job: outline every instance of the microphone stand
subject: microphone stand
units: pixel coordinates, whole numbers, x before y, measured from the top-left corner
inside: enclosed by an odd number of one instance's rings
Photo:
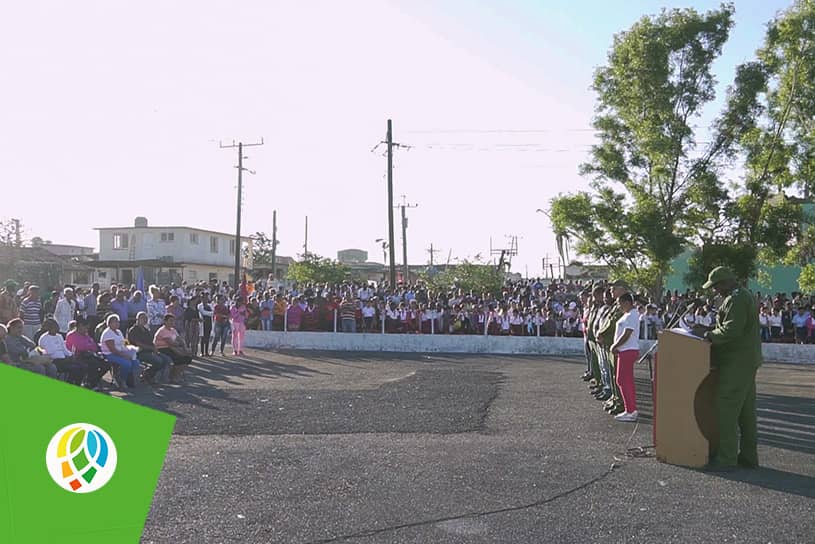
[[[680,323],[689,312],[696,310],[696,305],[692,302],[687,304],[683,313],[676,312],[669,322],[663,327],[663,330],[670,329]],[[658,348],[658,340],[655,340],[654,344],[638,359],[637,364],[642,363],[647,358],[649,358],[649,368],[650,366],[650,355]]]
[[[637,365],[647,358],[651,385],[651,398],[653,402],[654,424],[652,437],[653,443],[648,448],[655,447],[656,441],[656,421],[655,417],[656,411],[656,401],[654,377],[652,354],[658,347],[658,338],[654,343],[637,362]],[[695,310],[697,306],[693,301],[685,305],[685,310],[680,314],[678,310],[682,306],[680,305],[675,313],[662,330],[670,329],[682,322],[686,315],[690,312]],[[647,448],[640,448],[641,451]]]

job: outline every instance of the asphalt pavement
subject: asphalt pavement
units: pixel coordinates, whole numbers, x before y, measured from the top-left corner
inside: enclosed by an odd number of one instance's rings
[[[765,364],[758,376],[761,469],[714,475],[661,463],[653,459],[650,386],[647,365],[636,369],[641,418],[638,424],[617,423],[603,412],[579,378],[584,365],[580,360],[521,356],[419,355],[340,353],[276,353],[248,350],[246,356],[197,360],[183,386],[143,387],[129,399],[177,415],[177,424],[143,536],[143,543],[603,543],[815,543],[815,367]]]

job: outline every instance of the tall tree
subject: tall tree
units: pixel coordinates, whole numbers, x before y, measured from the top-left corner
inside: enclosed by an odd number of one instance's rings
[[[699,227],[698,248],[691,257],[687,280],[692,286],[701,283],[707,270],[722,263],[731,266],[742,279],[754,276],[759,263],[774,264],[782,260],[804,264],[811,258],[813,233],[804,228],[801,206],[785,194],[791,191],[812,194],[815,171],[815,82],[815,3],[810,0],[799,0],[769,23],[763,46],[757,51],[756,59],[737,67],[735,82],[729,89],[725,108],[714,125],[714,140],[727,150],[726,154],[743,172],[728,190],[710,188],[694,196],[693,211]]]
[[[274,242],[272,240],[266,233],[258,231],[252,236],[253,244],[252,244],[254,263],[255,266],[264,265],[271,265],[272,255],[274,250],[273,247]],[[281,243],[278,239],[277,244]]]
[[[660,15],[642,18],[628,30],[615,36],[606,65],[596,70],[593,86],[598,98],[594,123],[600,142],[592,148],[589,161],[581,167],[581,173],[592,178],[591,190],[552,199],[550,211],[555,232],[576,239],[576,251],[608,263],[616,274],[625,275],[659,297],[672,259],[678,255],[695,230],[686,220],[688,204],[693,194],[716,184],[715,159],[727,149],[724,145],[710,145],[701,152],[697,151],[697,135],[692,123],[715,96],[711,65],[720,54],[733,23],[733,5],[727,4],[703,14],[692,9],[664,10]]]
[[[330,259],[322,257],[313,253],[308,253],[301,256],[301,260],[290,264],[288,270],[288,278],[300,284],[309,283],[340,283],[349,277],[350,271],[346,265]]]

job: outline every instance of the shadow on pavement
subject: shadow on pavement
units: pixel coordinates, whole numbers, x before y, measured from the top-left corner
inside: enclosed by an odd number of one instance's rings
[[[215,356],[208,358],[195,358],[191,368],[186,371],[185,383],[178,385],[162,385],[155,388],[141,387],[134,393],[125,397],[130,401],[175,415],[184,416],[171,406],[186,405],[193,405],[203,409],[217,411],[221,409],[216,404],[246,405],[248,402],[231,394],[229,389],[220,389],[216,383],[235,385],[245,385],[255,379],[291,379],[319,374],[330,375],[301,365],[276,362],[271,359],[261,359],[250,356],[232,357],[222,357]]]
[[[800,496],[810,498],[815,498],[815,478],[809,476],[767,468],[760,468],[756,470],[740,470],[730,473],[715,474],[723,479],[745,483],[766,489]]]
[[[815,454],[815,404],[812,399],[759,393],[757,397],[757,403],[759,442],[774,447],[810,454]],[[815,482],[809,484],[815,486]]]

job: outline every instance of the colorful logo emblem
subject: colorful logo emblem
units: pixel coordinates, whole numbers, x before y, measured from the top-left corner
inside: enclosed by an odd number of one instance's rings
[[[68,491],[78,493],[88,493],[98,490],[108,483],[114,474],[117,463],[117,453],[115,445],[108,434],[99,427],[85,423],[75,423],[59,430],[50,441],[46,454],[46,464],[51,477],[59,486]]]

